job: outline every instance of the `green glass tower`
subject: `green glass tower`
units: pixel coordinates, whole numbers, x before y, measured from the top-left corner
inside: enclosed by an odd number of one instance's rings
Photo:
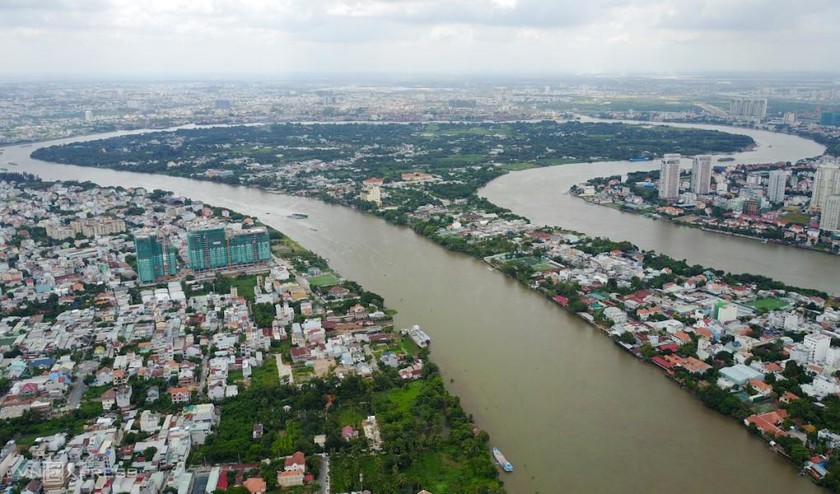
[[[190,232],[187,237],[190,266],[194,271],[202,271],[263,262],[271,259],[270,239],[266,230],[262,228],[257,228],[235,232],[227,231],[223,228],[215,228]]]
[[[226,235],[224,228],[215,228],[213,229],[199,230],[188,233],[187,241],[190,266],[194,271],[201,271],[227,267],[229,263],[228,260],[228,252]]]
[[[267,232],[262,229],[253,229],[229,236],[230,265],[251,264],[269,260],[271,255],[270,248],[270,240]]]
[[[151,234],[149,235],[141,235],[135,237],[135,244],[138,278],[141,283],[149,283],[165,276],[171,276],[177,274],[178,269],[177,258],[177,251],[174,247],[165,245],[159,241],[157,235]]]

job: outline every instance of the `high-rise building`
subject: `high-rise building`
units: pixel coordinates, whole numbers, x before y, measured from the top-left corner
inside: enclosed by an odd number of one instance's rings
[[[742,97],[742,98],[733,98],[730,103],[730,115],[736,117],[744,117],[762,119],[766,117],[767,109],[767,98],[758,98]]]
[[[708,155],[698,155],[693,158],[691,182],[691,189],[695,194],[702,195],[707,195],[710,191],[712,164],[712,157]]]
[[[770,172],[767,194],[768,199],[773,203],[783,203],[785,198],[785,189],[788,175],[786,171],[782,170],[775,170]]]
[[[840,126],[840,112],[822,112],[821,117],[820,124],[826,126]]]
[[[825,360],[831,341],[831,337],[825,334],[819,333],[807,334],[802,343],[805,348],[808,352],[808,360],[812,362],[821,362]]]
[[[135,236],[135,243],[138,278],[141,283],[149,283],[164,277],[177,274],[178,267],[177,258],[177,250],[173,247],[159,241],[157,235],[153,234],[147,235],[139,235]]]
[[[255,228],[234,233],[228,235],[228,241],[230,256],[230,265],[252,264],[259,262],[267,261],[271,258],[270,241],[269,236],[266,230],[262,228]]]
[[[835,164],[825,164],[819,166],[816,172],[812,190],[812,194],[809,209],[812,211],[822,210],[829,196],[840,194],[840,168]]]
[[[271,257],[270,239],[266,230],[262,228],[256,228],[238,231],[227,231],[223,228],[215,228],[190,232],[187,239],[190,267],[196,271],[209,270],[268,261]]]
[[[188,232],[187,241],[188,255],[191,269],[199,271],[228,267],[228,252],[225,231],[223,228],[217,228]]]
[[[828,197],[826,201],[821,213],[820,228],[822,230],[831,232],[840,233],[840,195],[833,195]]]
[[[672,200],[677,199],[679,195],[680,173],[681,154],[665,154],[662,160],[660,169],[659,190],[659,199]]]

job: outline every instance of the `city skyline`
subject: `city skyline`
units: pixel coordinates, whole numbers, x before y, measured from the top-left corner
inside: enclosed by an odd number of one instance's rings
[[[515,74],[680,73],[702,71],[807,71],[834,72],[840,69],[831,52],[840,40],[834,26],[840,18],[840,5],[823,0],[800,2],[767,1],[601,0],[586,3],[528,0],[466,0],[447,2],[435,0],[285,1],[241,0],[237,1],[185,0],[136,3],[119,0],[93,0],[82,2],[1,0],[0,9],[0,40],[7,49],[6,77],[114,77],[279,76],[299,74]]]

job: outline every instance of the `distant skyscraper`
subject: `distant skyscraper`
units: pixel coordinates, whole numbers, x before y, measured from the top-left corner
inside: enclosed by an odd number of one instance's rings
[[[821,117],[820,124],[827,126],[840,126],[840,112],[822,112]]]
[[[782,170],[775,170],[770,172],[767,194],[768,199],[773,203],[783,203],[785,198],[785,189],[788,175],[786,171]]]
[[[155,234],[148,235],[139,235],[135,236],[135,243],[138,278],[141,283],[149,283],[164,277],[177,274],[177,252],[175,248],[159,241]]]
[[[732,99],[730,103],[730,115],[737,117],[745,117],[762,119],[766,117],[767,109],[767,98],[752,98],[744,97]]]
[[[198,271],[210,270],[267,261],[271,258],[270,239],[266,230],[262,228],[256,228],[234,232],[227,231],[223,228],[216,228],[190,232],[187,239],[190,264],[191,269]]]
[[[659,191],[659,199],[672,200],[677,199],[679,195],[680,175],[680,170],[681,154],[664,154],[660,168]]]
[[[84,117],[85,121],[89,122],[93,120],[93,112],[90,110],[86,110],[84,113]]]
[[[699,195],[707,195],[710,191],[712,164],[712,157],[708,155],[698,155],[693,158],[691,185],[692,192]]]
[[[840,194],[840,167],[833,164],[826,164],[818,167],[816,172],[812,190],[812,194],[809,209],[812,211],[822,210],[828,197],[832,195]]]
[[[821,213],[820,229],[826,231],[840,233],[840,195],[831,195],[826,199],[824,208]]]

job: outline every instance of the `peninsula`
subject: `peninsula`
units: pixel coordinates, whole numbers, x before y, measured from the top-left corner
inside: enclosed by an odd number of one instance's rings
[[[626,242],[614,242],[556,228],[539,227],[474,195],[477,187],[505,169],[494,164],[480,165],[478,160],[454,170],[415,166],[394,159],[385,174],[373,175],[363,152],[354,153],[352,173],[338,174],[321,162],[297,163],[295,192],[358,208],[411,228],[448,248],[477,256],[608,333],[622,348],[655,365],[711,407],[744,423],[821,483],[834,488],[837,484],[832,440],[840,429],[831,419],[840,387],[833,373],[837,365],[838,341],[831,341],[838,324],[837,300],[817,291],[786,286],[760,276],[730,274],[643,251]],[[118,160],[100,166],[142,168],[143,162]],[[173,167],[195,166],[196,153],[188,160],[172,159]],[[422,149],[403,147],[400,156],[422,153]],[[453,134],[450,138],[461,147],[470,141]],[[275,171],[273,180],[276,185],[286,174]],[[339,156],[336,167],[351,166]],[[62,148],[47,149],[56,156],[63,152]],[[251,158],[239,162],[247,170]],[[381,147],[371,146],[372,153],[381,153]],[[85,144],[78,147],[84,157]],[[507,152],[504,146],[495,155]]]

